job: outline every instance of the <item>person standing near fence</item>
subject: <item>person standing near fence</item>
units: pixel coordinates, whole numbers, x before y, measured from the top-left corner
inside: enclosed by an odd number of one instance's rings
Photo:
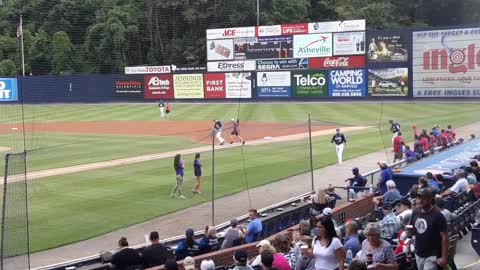
[[[170,195],[172,197],[180,198],[182,199],[186,198],[182,193],[183,188],[184,174],[184,163],[181,157],[181,154],[177,154],[174,158],[174,167],[176,175],[176,185],[173,191]]]
[[[202,172],[201,168],[202,166],[200,158],[200,153],[196,153],[195,156],[194,162],[193,163],[194,169],[194,173],[196,180],[194,190],[193,188],[192,193],[196,194],[200,194],[200,184],[201,180]]]
[[[335,143],[336,147],[337,162],[337,166],[338,165],[342,164],[343,160],[342,161],[343,155],[343,151],[347,141],[346,140],[345,135],[340,132],[340,128],[338,128],[336,129],[336,133],[332,138],[331,143]]]

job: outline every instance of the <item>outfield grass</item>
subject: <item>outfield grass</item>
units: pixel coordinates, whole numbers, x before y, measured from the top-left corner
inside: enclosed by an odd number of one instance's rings
[[[211,195],[206,188],[201,196],[182,201],[171,200],[168,196],[174,182],[171,159],[165,159],[35,180],[29,184],[29,197],[32,250],[38,251],[82,240],[207,201]],[[373,128],[348,134],[349,146],[345,154],[347,159],[379,150],[390,145],[391,137],[387,120],[394,119],[402,123],[405,138],[411,138],[411,124],[429,128],[435,124],[445,126],[451,122],[456,127],[477,121],[475,106],[459,104],[374,104],[323,103],[319,104],[240,104],[240,118],[244,121],[297,123],[305,123],[307,114],[311,113],[314,124],[329,123],[348,125],[381,125],[382,140],[378,128]],[[109,136],[103,135],[36,133],[34,138],[27,138],[27,149],[41,149],[32,151],[28,165],[28,171],[97,161],[195,146],[192,142],[177,138],[153,137]],[[309,169],[307,140],[245,147],[246,167],[250,187],[262,185],[304,172]],[[146,121],[158,118],[158,108],[154,105],[60,105],[56,106],[27,106],[25,113],[29,121],[44,122],[97,121]],[[235,193],[246,189],[242,158],[239,148],[218,150],[216,154],[216,196],[220,197]],[[216,118],[228,119],[236,115],[239,106],[230,104],[205,105],[175,104],[173,121],[193,120],[204,121]],[[335,159],[330,142],[330,136],[313,138],[314,167],[318,168],[334,163]],[[203,187],[210,187],[210,153],[204,153],[202,158],[204,165]],[[193,156],[186,156],[188,171]],[[187,179],[192,182],[191,172],[187,171]],[[306,180],[305,190],[309,190],[310,182]]]

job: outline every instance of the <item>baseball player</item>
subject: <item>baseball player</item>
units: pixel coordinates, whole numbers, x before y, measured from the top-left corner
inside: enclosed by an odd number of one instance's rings
[[[214,120],[214,128],[215,136],[221,145],[225,144],[224,143],[224,140],[221,135],[222,131],[222,127],[223,125],[221,121],[219,120]]]
[[[230,140],[231,138],[230,144],[233,144],[234,140],[233,141],[233,136],[235,136],[239,139],[241,140],[243,146],[245,144],[245,140],[239,135],[239,119],[236,120],[232,118],[231,120],[232,126],[232,130],[230,134]]]
[[[394,138],[398,136],[398,132],[400,132],[400,124],[397,122],[393,120],[389,120],[390,125],[391,123],[391,127],[390,129],[393,135],[392,140],[392,144],[393,146]]]
[[[163,100],[160,100],[158,105],[160,109],[160,113],[162,118],[166,117],[165,116],[165,103],[164,105]]]
[[[171,117],[171,105],[172,107],[171,103],[168,103],[167,101],[166,108],[166,117],[169,118]]]
[[[346,144],[346,139],[344,135],[340,132],[340,128],[338,128],[336,129],[336,133],[332,138],[331,143],[335,143],[336,147],[337,162],[337,166],[338,165],[342,164],[343,151],[344,147]]]

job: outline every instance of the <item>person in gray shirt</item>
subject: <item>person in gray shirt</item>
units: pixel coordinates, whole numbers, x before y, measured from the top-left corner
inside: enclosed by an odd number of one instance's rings
[[[230,222],[231,227],[226,230],[225,237],[220,249],[224,249],[232,247],[237,246],[243,243],[244,234],[241,227],[238,225],[238,221],[236,219],[232,219]]]

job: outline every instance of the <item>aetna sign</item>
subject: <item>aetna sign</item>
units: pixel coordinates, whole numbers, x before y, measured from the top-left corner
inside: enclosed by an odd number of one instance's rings
[[[310,58],[309,61],[309,68],[314,69],[330,69],[353,68],[361,68],[365,67],[366,61],[364,56],[343,56],[339,57],[332,57]]]

